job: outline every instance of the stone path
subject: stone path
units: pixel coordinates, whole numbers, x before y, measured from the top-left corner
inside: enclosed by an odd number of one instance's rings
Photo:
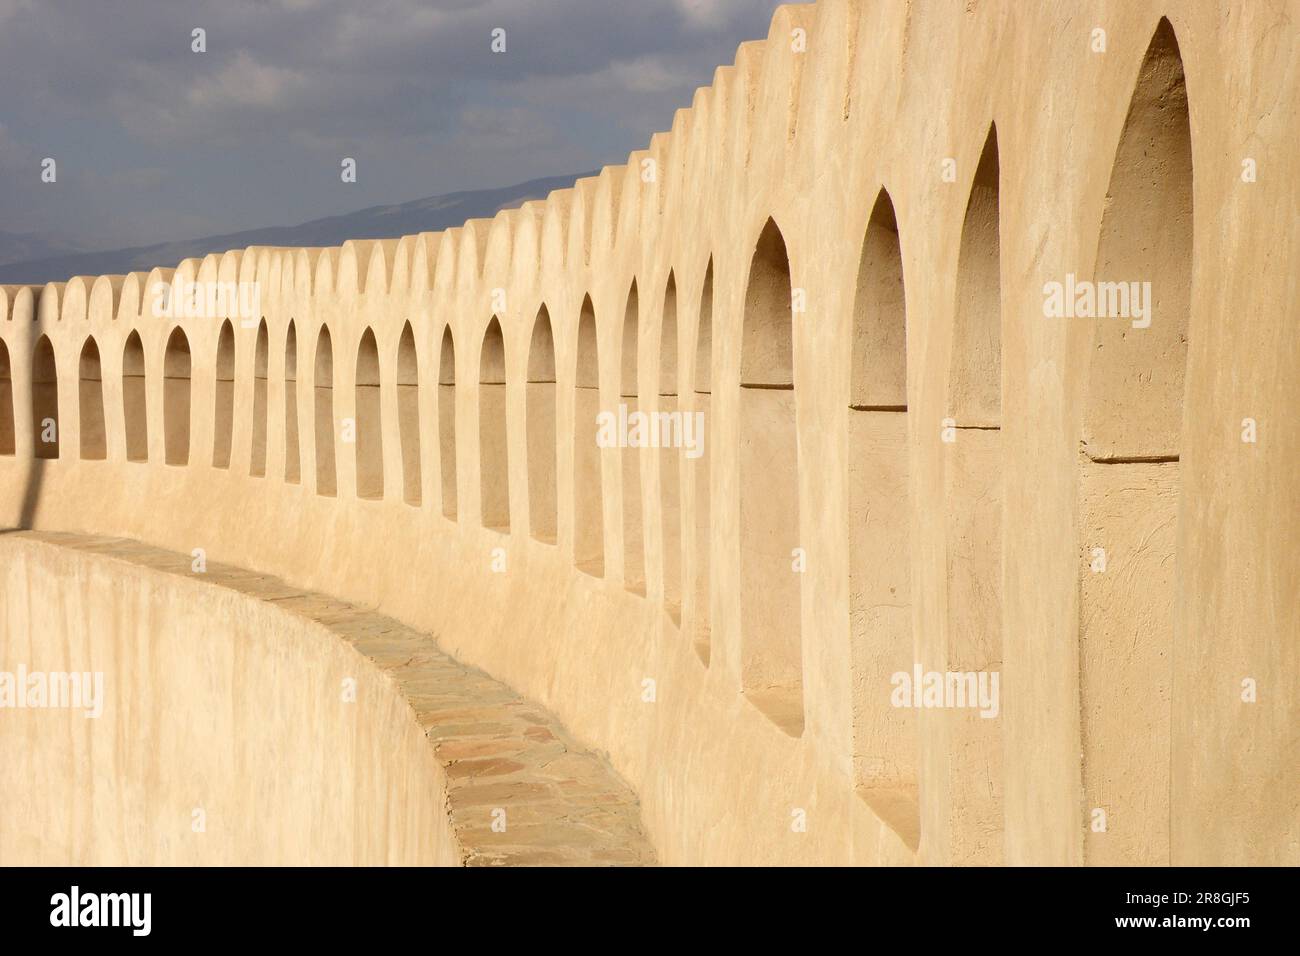
[[[424,731],[448,781],[448,811],[464,862],[468,866],[546,865],[652,865],[654,852],[641,829],[638,798],[601,757],[574,744],[553,715],[482,671],[465,666],[438,650],[432,637],[378,613],[290,585],[274,577],[210,563],[201,581],[267,601],[328,628],[392,678]],[[60,546],[104,555],[195,580],[189,557],[129,540],[46,532],[17,532],[22,536]],[[505,807],[509,824],[504,833],[492,832],[491,811]]]

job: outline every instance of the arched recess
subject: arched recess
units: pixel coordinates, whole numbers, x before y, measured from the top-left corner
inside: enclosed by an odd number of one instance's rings
[[[892,675],[913,672],[914,650],[911,624],[909,523],[910,509],[906,372],[906,323],[903,266],[898,226],[891,197],[882,187],[870,213],[861,248],[853,310],[848,431],[851,662],[853,681],[853,767],[855,789],[874,811],[913,850],[919,845],[920,820],[917,782],[918,746],[914,709],[892,706]]]
[[[694,491],[694,521],[693,538],[694,560],[693,589],[694,641],[699,658],[707,665],[710,659],[711,595],[709,584],[712,542],[710,464],[712,442],[709,436],[712,369],[713,363],[712,327],[713,263],[710,257],[703,285],[694,352],[694,370],[693,401],[698,423],[698,456],[691,460]]]
[[[456,407],[455,353],[454,340],[451,328],[446,326],[440,346],[438,401],[440,467],[442,510],[444,515],[454,520],[457,516],[457,496]]]
[[[79,366],[79,403],[80,455],[82,459],[98,460],[107,458],[107,442],[100,352],[93,337],[87,337],[80,355]]]
[[[333,396],[334,380],[332,348],[332,340],[328,327],[322,326],[317,340],[314,365],[314,421],[316,478],[317,494],[325,496],[335,496],[337,492],[335,445],[334,400]]]
[[[530,524],[533,537],[547,543],[555,543],[557,531],[556,371],[553,332],[548,311],[544,304],[539,310],[535,319],[528,357],[526,409],[528,449],[528,475]]]
[[[1096,259],[1095,301],[1080,459],[1080,692],[1085,807],[1102,809],[1107,815],[1105,833],[1084,827],[1085,862],[1091,865],[1170,864],[1169,821],[1171,711],[1177,557],[1176,546],[1184,388],[1191,293],[1193,238],[1192,146],[1186,86],[1178,43],[1169,21],[1161,19],[1142,61],[1114,159]]]
[[[417,506],[421,504],[422,494],[421,488],[422,477],[419,411],[419,380],[418,361],[412,327],[409,321],[404,324],[397,351],[397,401],[400,448],[402,462],[403,498],[406,503]]]
[[[1001,420],[1001,311],[1000,280],[1000,166],[996,126],[991,126],[981,153],[969,195],[960,242],[949,380],[949,413],[958,428],[999,428]]]
[[[34,446],[34,457],[41,459],[58,459],[60,446],[58,382],[57,367],[54,351],[47,336],[43,335],[37,341],[33,354],[32,399]]]
[[[658,432],[657,452],[660,477],[662,542],[663,549],[662,566],[665,608],[672,620],[680,626],[682,597],[681,588],[681,449],[686,440],[688,423],[679,410],[677,365],[678,361],[677,293],[674,273],[670,272],[665,290],[660,340],[660,355],[658,385],[658,408],[667,418],[660,417],[652,427]],[[689,421],[690,437],[695,437],[693,416]]]
[[[642,442],[646,437],[644,428],[634,427],[633,415],[639,411],[638,378],[639,318],[639,301],[636,283],[634,279],[628,293],[622,330],[619,399],[620,403],[619,418],[629,423],[619,456],[621,462],[624,562],[624,585],[629,592],[644,595],[646,591],[645,544],[643,529],[643,499],[640,467]]]
[[[740,519],[742,682],[746,697],[788,735],[801,736],[804,725],[801,635],[801,576],[795,569],[804,549],[799,537],[798,462],[793,364],[791,279],[786,244],[774,220],[766,221],[751,260],[744,310],[739,403],[740,429]]]
[[[269,340],[266,320],[263,318],[259,325],[256,339],[253,374],[252,431],[252,440],[250,462],[250,474],[255,477],[263,477],[266,473],[267,443],[269,409],[268,404],[268,384]]]
[[[509,475],[508,460],[507,403],[504,342],[499,320],[493,316],[485,331],[480,357],[479,395],[480,481],[481,516],[484,527],[507,531],[510,527]]]
[[[5,342],[0,341],[0,455],[12,456],[16,454],[16,423],[14,401],[12,368],[9,350]]]
[[[138,332],[133,330],[128,337],[124,347],[122,365],[122,386],[127,460],[134,462],[148,461],[147,393],[145,360],[142,341]]]
[[[168,465],[188,465],[190,444],[192,395],[191,386],[191,353],[187,337],[181,328],[177,327],[172,331],[167,342],[164,357],[164,430],[165,460]]]
[[[949,364],[948,417],[944,434],[954,439],[941,444],[944,456],[947,606],[944,672],[974,673],[987,684],[1002,667],[1002,479],[1001,396],[1000,160],[996,126],[990,126],[972,182],[960,239]],[[1002,767],[1001,721],[981,717],[979,708],[954,708],[940,712],[950,741],[946,763],[947,787],[955,806],[963,810],[949,822],[948,860],[957,865],[993,865],[1002,862]]]
[[[220,468],[230,468],[233,438],[235,359],[235,349],[233,327],[227,319],[222,325],[219,334],[215,375],[215,406],[213,466]]]
[[[286,445],[285,474],[286,482],[296,484],[301,482],[301,458],[300,443],[297,376],[298,362],[298,344],[295,321],[290,320],[287,330],[285,352],[285,385],[284,410]]]
[[[597,423],[600,410],[598,336],[592,303],[589,295],[584,298],[579,318],[575,373],[573,455],[575,563],[580,570],[598,577],[604,575],[603,489],[600,450],[597,440]]]
[[[906,411],[907,360],[903,268],[898,225],[892,199],[883,187],[878,193],[871,212],[861,248],[854,301],[850,408],[884,412]]]
[[[379,355],[375,335],[368,327],[363,333],[358,348],[356,364],[355,395],[355,441],[356,487],[358,497],[368,499],[383,499],[384,485]]]

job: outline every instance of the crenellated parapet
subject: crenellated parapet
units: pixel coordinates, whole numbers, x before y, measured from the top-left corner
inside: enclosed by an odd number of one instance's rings
[[[248,247],[141,272],[0,289],[0,525],[131,538],[283,578],[437,635],[441,649],[546,705],[638,792],[648,837],[665,863],[1300,863],[1297,553],[1300,248],[1296,137],[1298,16],[1293,2],[822,2],[777,7],[767,39],[746,44],[642,151],[544,199],[445,231],[319,248]],[[235,291],[218,313],[157,308],[161,288]],[[666,445],[628,440],[639,414],[677,437]],[[980,706],[954,703],[948,685],[976,688]]]

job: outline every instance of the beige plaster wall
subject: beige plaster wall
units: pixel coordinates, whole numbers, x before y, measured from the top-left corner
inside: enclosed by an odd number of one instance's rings
[[[0,538],[5,600],[0,626],[0,658],[6,671],[102,673],[101,715],[88,718],[84,709],[6,709],[0,717],[0,748],[7,768],[0,781],[0,865],[460,865],[462,853],[446,812],[446,777],[407,700],[384,674],[324,627],[245,594],[100,555],[6,537]],[[343,701],[344,679],[355,681],[355,700]]]
[[[443,648],[542,701],[632,783],[660,858],[669,863],[1300,863],[1300,553],[1294,545],[1300,520],[1300,381],[1297,9],[1296,2],[834,2],[778,8],[767,40],[747,44],[643,152],[543,201],[450,231],[323,250],[251,248],[179,263],[175,276],[259,282],[268,334],[265,475],[257,477],[256,327],[234,321],[231,389],[217,384],[219,318],[164,320],[149,313],[149,286],[171,271],[6,289],[2,337],[11,361],[14,455],[0,455],[0,522],[128,536],[221,559],[372,606],[437,635]],[[677,392],[708,408],[704,459],[592,447],[594,410],[616,408],[630,366],[645,404],[674,356]],[[998,667],[1003,701],[995,722],[937,709],[884,720],[882,674],[900,642],[921,668]],[[529,512],[553,499],[530,489],[530,422],[529,348],[542,305],[552,321],[555,374],[555,543]],[[1044,317],[1044,284],[1068,277],[1152,281],[1156,320],[1145,338],[1119,321]],[[378,344],[383,498],[359,500],[357,450],[340,436],[356,409],[357,348],[368,328]],[[193,357],[187,466],[164,464],[164,344],[179,324]],[[408,321],[418,361],[420,504],[407,501],[396,355]],[[106,459],[81,460],[77,360],[88,334],[101,351]],[[143,339],[149,461],[127,461],[122,356],[130,330]],[[746,570],[745,541],[796,533],[806,568],[774,591]],[[38,338],[51,341],[58,375],[59,459],[34,461],[33,398],[46,410],[57,387],[32,379]],[[796,462],[745,467],[745,423],[756,408],[763,442],[777,443],[781,403],[791,406]],[[885,269],[893,242],[863,242],[885,189],[902,270]],[[751,610],[779,593],[782,649],[770,656]],[[746,518],[753,474],[779,487],[780,515]],[[492,318],[501,324],[504,385],[480,362]],[[742,388],[751,352],[761,375],[789,366],[785,391]],[[859,495],[863,465],[881,475],[879,523]],[[907,589],[894,603],[880,600],[873,559]],[[579,317],[588,298],[596,337],[579,362]],[[863,520],[898,540],[850,548]],[[681,611],[663,571],[680,543]],[[229,465],[212,465],[227,410],[232,424]],[[297,353],[293,392],[286,390],[285,344],[292,321]],[[1090,580],[1092,548],[1106,549],[1110,579]],[[682,535],[664,534],[664,499],[681,514]],[[632,282],[636,281],[636,339],[623,337]],[[291,395],[299,457],[290,458],[285,398]],[[680,494],[664,493],[663,462],[678,465]],[[897,335],[895,286],[901,271],[906,335]],[[1157,753],[1168,775],[1135,785]],[[315,361],[321,328],[329,328],[331,364]],[[906,420],[898,429],[857,420],[890,413]],[[1107,834],[1090,830],[1096,808],[1107,812]],[[1256,422],[1257,441],[1242,442],[1243,418]],[[671,274],[673,323],[662,321]]]

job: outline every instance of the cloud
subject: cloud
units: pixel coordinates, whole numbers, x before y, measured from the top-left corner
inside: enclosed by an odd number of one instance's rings
[[[156,189],[166,181],[171,174],[170,170],[157,167],[134,167],[128,169],[116,170],[104,177],[108,185],[140,191],[144,191]]]
[[[17,174],[26,171],[35,176],[39,166],[39,160],[34,149],[27,144],[16,140],[4,124],[0,122],[0,168],[11,174]]]
[[[229,63],[212,76],[201,77],[185,92],[185,101],[188,108],[196,110],[243,110],[248,109],[283,110],[290,105],[292,98],[307,86],[307,77],[297,70],[258,62],[248,51],[240,50]]]
[[[0,26],[2,26],[20,13],[30,10],[33,6],[32,0],[0,0]]]
[[[112,194],[94,199],[105,215],[104,228],[131,243],[183,237],[147,234],[161,223],[207,221],[217,230],[285,223],[453,190],[494,186],[616,162],[648,142],[734,52],[739,41],[765,36],[774,0],[546,0],[275,0],[249,5],[210,0],[160,5],[154,0],[119,0],[107,5],[0,0],[0,61],[24,82],[0,87],[0,171],[0,209],[26,217],[15,229],[69,232],[81,228],[87,198],[68,189],[39,195],[20,173],[33,155],[59,155],[60,169],[95,168],[85,187]],[[344,156],[356,156],[362,173],[350,189],[339,188],[338,162]],[[207,52],[191,51],[191,31],[199,26],[207,33]],[[507,30],[507,53],[491,52],[491,30]]]
[[[607,78],[624,90],[637,93],[662,93],[681,89],[683,82],[683,75],[667,58],[657,55],[650,55],[612,64],[597,75]]]
[[[724,0],[675,0],[675,5],[690,25],[696,28],[715,28],[721,25],[725,20],[729,4]]]

